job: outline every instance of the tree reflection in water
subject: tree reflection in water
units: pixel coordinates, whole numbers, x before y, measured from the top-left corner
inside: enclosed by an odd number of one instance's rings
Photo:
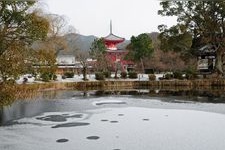
[[[138,89],[116,90],[115,89],[111,90],[99,90],[94,93],[94,95],[92,92],[92,95],[100,96],[111,95],[126,95],[141,96],[145,96],[146,98],[151,97],[159,97],[164,98],[162,97],[168,98],[166,97],[171,97],[170,102],[175,98],[179,100],[179,98],[183,100],[193,101],[198,102],[220,103],[225,103],[225,90],[223,89],[214,88],[202,89],[192,89],[180,87],[178,88],[173,88],[169,87],[171,88],[163,88],[161,89],[157,88],[153,89],[149,88]],[[168,101],[168,99],[165,99],[165,101]]]
[[[77,98],[80,99],[88,99],[92,97],[112,96],[116,96],[127,95],[139,98],[141,97],[150,100],[155,98],[159,98],[162,101],[173,103],[185,103],[185,101],[189,101],[207,103],[225,103],[225,89],[212,87],[205,89],[205,87],[201,89],[191,89],[186,87],[164,88],[143,87],[140,89],[116,89],[114,88],[90,90],[88,89],[82,91],[76,90],[51,90],[39,91],[40,89],[29,87],[22,85],[18,86],[13,84],[0,84],[0,126],[12,119],[35,115],[39,114],[45,110],[51,111],[55,111],[54,109],[59,107],[57,101],[58,99],[62,103],[66,100],[70,99],[72,100]],[[72,103],[75,101],[69,101]],[[69,111],[66,108],[65,111]]]

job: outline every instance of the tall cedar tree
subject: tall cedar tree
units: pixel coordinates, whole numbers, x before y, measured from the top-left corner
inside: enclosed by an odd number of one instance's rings
[[[95,67],[97,71],[106,71],[109,67],[109,63],[106,57],[106,47],[104,41],[104,39],[102,38],[98,39],[96,38],[93,42],[90,49],[90,55],[92,58],[97,60],[96,67]]]
[[[174,26],[168,29],[165,25],[160,25],[159,28],[161,32],[160,36],[161,44],[161,49],[168,50],[179,51],[187,58],[189,58],[197,53],[197,50],[201,47],[205,45],[211,45],[215,47],[216,53],[216,64],[215,71],[220,75],[224,74],[222,57],[225,51],[225,33],[224,35],[225,29],[225,1],[164,1],[159,4],[162,6],[162,10],[159,10],[158,13],[163,16],[177,16],[177,25]]]
[[[154,50],[153,46],[152,41],[149,35],[145,33],[138,35],[137,37],[133,36],[131,38],[131,42],[127,47],[127,48],[129,51],[128,56],[127,54],[127,59],[130,59],[137,62],[141,62],[143,73],[144,71],[144,64],[143,59],[145,58],[149,58],[153,54]]]

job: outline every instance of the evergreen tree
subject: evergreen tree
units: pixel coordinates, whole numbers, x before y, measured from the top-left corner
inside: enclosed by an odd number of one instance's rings
[[[127,48],[129,51],[127,58],[137,62],[141,62],[143,73],[144,71],[144,64],[143,59],[151,57],[151,56],[154,51],[154,50],[153,46],[152,41],[149,35],[145,33],[138,35],[137,37],[133,36],[131,38],[131,42],[127,47]]]
[[[97,71],[106,71],[108,69],[109,65],[109,63],[107,59],[105,53],[106,55],[106,47],[104,41],[104,39],[102,38],[98,39],[95,39],[92,44],[90,50],[90,55],[92,58],[97,60],[96,67]]]
[[[222,57],[225,51],[225,34],[224,36],[225,28],[225,1],[164,1],[159,4],[162,6],[162,10],[159,10],[158,13],[163,16],[177,16],[177,24],[169,29],[164,25],[160,25],[159,28],[161,32],[160,38],[161,42],[161,49],[168,50],[179,51],[187,58],[196,54],[197,50],[201,47],[205,45],[211,45],[215,47],[216,53],[216,70],[219,75],[223,75],[224,74]]]

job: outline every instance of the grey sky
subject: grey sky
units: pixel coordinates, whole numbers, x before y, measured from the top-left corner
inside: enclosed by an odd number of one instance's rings
[[[63,15],[67,16],[69,23],[76,28],[78,33],[85,35],[95,35],[99,37],[103,37],[109,35],[109,27],[110,19],[112,19],[113,25],[113,33],[119,36],[124,37],[129,40],[132,35],[136,36],[142,33],[158,31],[157,26],[161,24],[166,24],[170,26],[175,23],[175,18],[162,17],[156,14],[160,7],[159,5],[160,1],[154,0],[47,0],[45,1],[48,5],[48,10],[52,13]]]

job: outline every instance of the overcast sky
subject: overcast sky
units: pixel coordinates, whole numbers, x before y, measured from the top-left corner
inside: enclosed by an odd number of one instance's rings
[[[129,40],[132,35],[136,36],[142,33],[149,33],[154,31],[158,31],[157,26],[161,24],[166,24],[170,26],[176,23],[175,18],[162,17],[156,14],[160,7],[160,1],[154,0],[47,0],[44,2],[48,4],[47,8],[49,12],[61,15],[65,15],[68,19],[69,23],[75,27],[78,33],[85,35],[94,35],[99,37],[103,37],[108,35],[110,30],[110,19],[112,20],[113,26],[113,33],[119,36],[124,37]]]

